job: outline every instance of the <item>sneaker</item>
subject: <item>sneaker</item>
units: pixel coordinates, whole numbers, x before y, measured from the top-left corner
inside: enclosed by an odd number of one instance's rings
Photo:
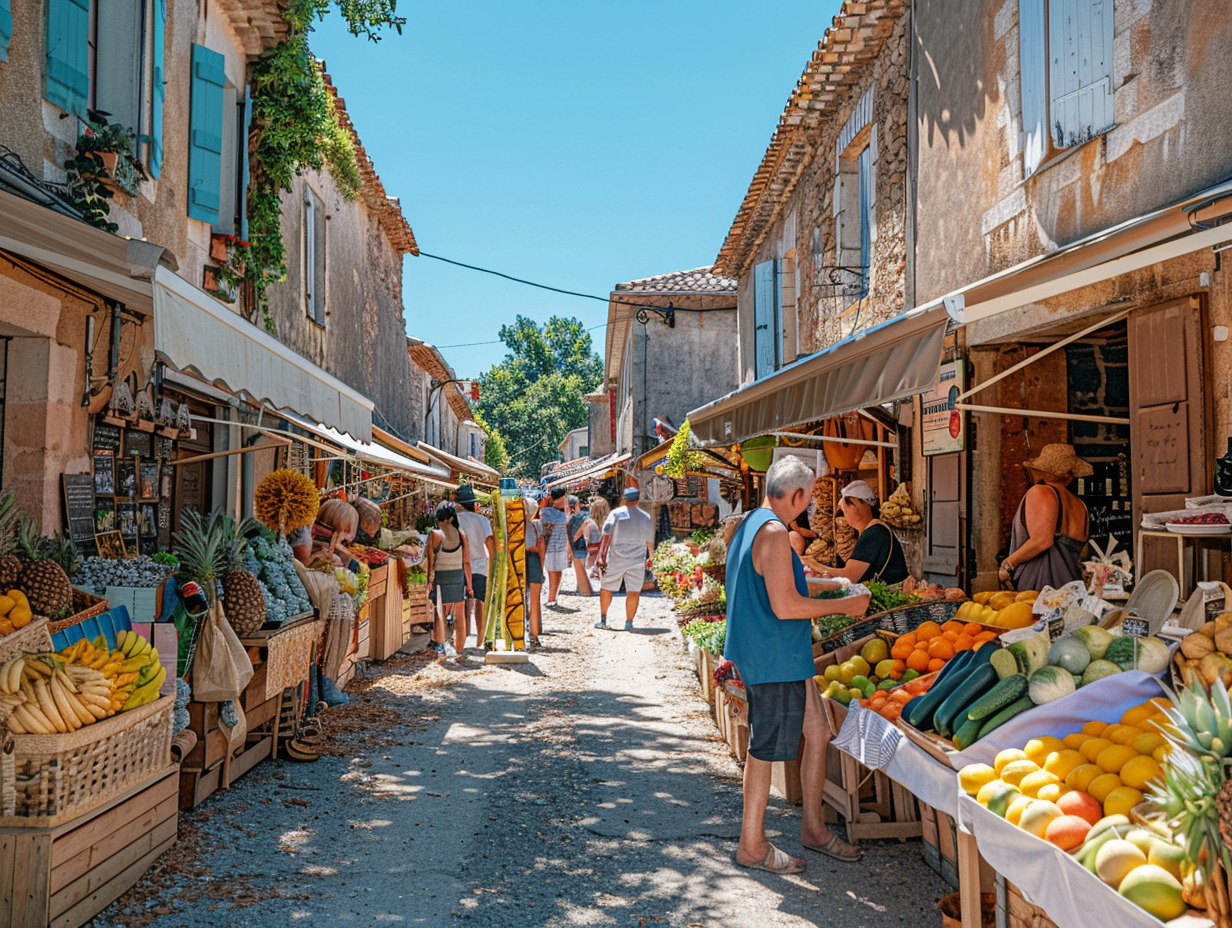
[[[598,629],[608,629],[609,627],[604,619],[601,618],[599,621],[594,624],[594,627]]]
[[[624,627],[624,631],[631,631],[635,628],[632,620],[626,620]]]

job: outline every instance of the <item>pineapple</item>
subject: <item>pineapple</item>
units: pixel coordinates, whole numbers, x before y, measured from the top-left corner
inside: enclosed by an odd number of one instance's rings
[[[181,527],[174,537],[174,552],[179,561],[178,578],[181,584],[191,581],[198,583],[211,606],[217,599],[217,583],[222,565],[220,513],[214,513],[207,519],[195,511],[185,511],[181,517]]]
[[[26,594],[32,611],[37,615],[47,616],[54,621],[71,615],[73,590],[69,579],[63,568],[50,555],[51,541],[39,535],[31,520],[21,519],[18,530],[18,546],[23,565],[16,586]]]
[[[17,530],[20,514],[16,506],[13,491],[9,490],[0,496],[0,593],[15,587],[22,568],[21,560],[15,554],[17,544]]]
[[[260,583],[244,566],[249,532],[259,529],[259,525],[254,519],[248,518],[237,523],[227,518],[223,527],[221,548],[223,569],[222,580],[224,608],[228,619],[238,634],[242,636],[258,631],[265,622],[266,604]]]
[[[58,563],[70,579],[79,573],[83,565],[81,556],[74,542],[68,536],[57,534],[50,539],[48,549],[49,556]]]

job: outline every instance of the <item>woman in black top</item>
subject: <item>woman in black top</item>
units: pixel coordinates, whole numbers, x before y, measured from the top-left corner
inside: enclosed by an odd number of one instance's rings
[[[840,503],[845,520],[859,535],[854,551],[843,568],[824,568],[820,575],[828,577],[845,577],[853,583],[875,580],[889,584],[901,583],[909,576],[902,547],[890,528],[879,520],[879,504],[875,493],[864,480],[855,480],[843,488]]]

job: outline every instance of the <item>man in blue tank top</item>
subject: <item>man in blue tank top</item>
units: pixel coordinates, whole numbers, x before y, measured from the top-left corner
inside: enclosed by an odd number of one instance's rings
[[[773,463],[766,476],[766,496],[762,506],[748,514],[730,541],[727,563],[727,634],[724,657],[734,662],[745,685],[749,708],[750,738],[743,782],[743,817],[736,864],[782,874],[803,872],[807,864],[768,843],[763,830],[773,762],[796,760],[802,736],[805,744],[800,769],[803,798],[802,846],[841,861],[858,860],[859,851],[829,831],[822,818],[822,798],[829,733],[816,685],[811,640],[811,619],[832,613],[863,615],[869,606],[868,595],[826,600],[810,599],[802,562],[790,546],[788,526],[809,507],[815,480],[815,472],[796,457],[785,457]],[[827,586],[846,585],[845,580]]]

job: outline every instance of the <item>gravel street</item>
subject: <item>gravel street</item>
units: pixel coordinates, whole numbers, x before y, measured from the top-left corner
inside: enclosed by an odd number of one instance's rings
[[[405,656],[375,667],[351,688],[352,706],[325,714],[331,753],[314,764],[264,763],[229,790],[181,817],[180,843],[128,894],[94,920],[95,928],[261,926],[318,923],[510,926],[884,926],[935,922],[944,884],[923,862],[919,842],[867,843],[864,861],[845,866],[811,853],[805,877],[779,877],[739,869],[732,861],[740,816],[740,768],[720,740],[681,646],[667,598],[645,596],[636,633],[595,631],[598,600],[562,595],[560,611],[544,610],[544,647],[525,665],[433,664]],[[767,829],[780,846],[798,855],[798,810],[773,799]],[[611,614],[623,624],[623,600],[617,598]]]

